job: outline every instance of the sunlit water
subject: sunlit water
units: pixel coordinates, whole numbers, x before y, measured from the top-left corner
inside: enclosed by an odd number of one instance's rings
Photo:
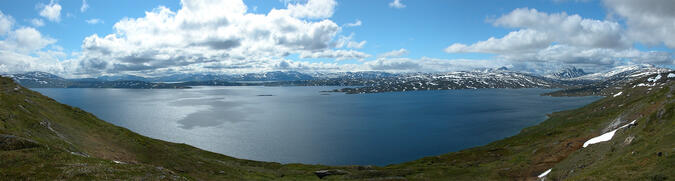
[[[107,121],[147,136],[169,141],[188,144],[207,150],[239,158],[286,163],[304,163],[338,165],[356,164],[365,165],[383,165],[413,160],[426,156],[442,154],[484,144],[517,134],[522,128],[534,125],[546,119],[546,113],[580,107],[600,98],[598,97],[551,97],[538,95],[552,90],[540,89],[493,89],[402,92],[350,95],[339,93],[321,93],[320,90],[331,90],[336,87],[198,87],[189,89],[34,89],[58,101],[84,109]]]

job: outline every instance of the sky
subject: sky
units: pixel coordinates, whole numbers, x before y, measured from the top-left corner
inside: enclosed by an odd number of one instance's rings
[[[145,76],[158,76],[189,73],[207,73],[230,74],[273,71],[328,72],[363,71],[412,72],[443,72],[505,67],[515,70],[544,74],[564,67],[575,66],[591,72],[604,70],[623,65],[648,64],[672,68],[675,63],[673,52],[675,43],[675,0],[526,0],[522,1],[480,0],[473,1],[351,0],[177,0],[112,1],[98,0],[26,0],[22,1],[0,1],[0,73],[12,73],[29,71],[43,71],[67,77],[90,77],[125,74]]]

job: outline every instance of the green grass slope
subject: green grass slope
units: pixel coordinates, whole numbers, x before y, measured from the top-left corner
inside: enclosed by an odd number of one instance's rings
[[[205,151],[183,144],[171,143],[142,136],[123,128],[112,125],[80,109],[61,104],[49,98],[19,86],[7,78],[0,78],[0,177],[9,180],[63,179],[68,180],[112,179],[179,180],[319,180],[315,171],[324,170],[327,175],[323,180],[536,180],[538,175],[548,169],[553,168],[547,179],[598,180],[675,179],[675,172],[671,171],[674,165],[675,137],[673,133],[675,106],[673,99],[675,95],[675,79],[663,78],[652,87],[632,86],[647,81],[645,77],[622,88],[607,91],[623,92],[621,96],[610,96],[578,109],[553,113],[549,119],[538,125],[524,129],[517,135],[482,146],[437,156],[428,157],[409,162],[381,167],[369,166],[332,166],[270,163],[238,159]],[[636,119],[637,125],[618,131],[612,140],[582,148],[584,141]]]
[[[5,138],[0,144],[4,148],[0,152],[0,178],[31,179],[81,179],[85,180],[94,179],[161,179],[174,180],[197,179],[240,179],[263,180],[287,177],[291,180],[297,179],[316,178],[311,172],[315,166],[300,166],[243,160],[201,150],[188,145],[171,143],[146,137],[98,119],[94,115],[73,107],[59,103],[38,93],[19,86],[7,78],[0,78],[0,137]],[[17,144],[23,141],[31,144]],[[125,162],[118,164],[113,161]]]

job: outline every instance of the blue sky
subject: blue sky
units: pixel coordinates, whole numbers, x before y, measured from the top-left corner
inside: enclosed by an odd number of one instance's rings
[[[394,0],[375,0],[371,1],[349,0],[344,1],[316,0],[315,6],[310,6],[310,1],[243,0],[247,12],[224,14],[221,18],[231,23],[212,27],[211,37],[219,37],[224,42],[235,42],[234,46],[202,53],[198,42],[189,43],[191,50],[182,54],[170,54],[178,50],[184,50],[188,44],[178,46],[174,41],[162,42],[173,35],[184,33],[188,35],[197,33],[180,28],[154,38],[155,44],[170,43],[175,49],[141,43],[130,36],[140,29],[150,29],[165,26],[160,24],[129,23],[122,31],[113,27],[118,22],[128,20],[149,20],[147,13],[160,13],[158,7],[166,7],[169,14],[168,20],[173,21],[187,3],[228,6],[232,4],[241,5],[238,1],[217,2],[208,0],[203,2],[194,0],[176,1],[122,1],[88,0],[86,10],[80,0],[28,1],[0,1],[0,11],[13,22],[8,33],[0,34],[0,39],[6,46],[0,46],[1,53],[0,70],[9,72],[30,69],[49,71],[62,75],[83,76],[115,74],[159,75],[177,73],[212,72],[229,73],[278,70],[331,71],[373,70],[384,71],[446,71],[503,66],[532,71],[537,69],[570,65],[599,70],[621,65],[646,63],[672,67],[674,42],[668,40],[669,36],[647,32],[637,32],[637,28],[670,28],[668,19],[672,14],[664,14],[664,24],[640,24],[641,12],[620,10],[620,7],[632,7],[631,2],[619,0],[589,1],[567,0],[489,1],[421,1],[399,0],[404,7],[393,7]],[[260,27],[273,28],[268,25],[231,24],[239,19],[253,18],[255,14],[266,16],[270,22],[281,17],[304,22],[307,26],[295,23],[295,30],[311,33],[285,35],[272,31],[269,41],[259,41],[255,38],[226,34],[235,32],[244,33]],[[20,39],[18,29],[35,29],[46,42],[32,48],[19,50],[22,45],[11,41]],[[57,18],[40,15],[46,7],[61,6]],[[669,1],[650,0],[653,6],[646,6],[647,10],[659,6],[673,6]],[[109,56],[91,50],[107,49],[126,56]],[[528,16],[555,23],[519,22]],[[296,42],[280,47],[279,38],[298,38]],[[578,23],[563,31],[554,21]],[[320,24],[326,25],[324,35],[312,34]],[[116,45],[134,47],[127,50],[103,46],[104,40],[110,46]],[[530,35],[544,37],[540,42],[531,42]],[[34,62],[7,62],[15,59],[34,59]],[[578,35],[580,39],[567,41],[563,37]],[[606,46],[608,41],[629,46]],[[273,9],[287,11],[279,15],[270,13]],[[653,40],[640,37],[650,34],[656,36]],[[304,9],[291,10],[290,6],[303,6]],[[117,39],[106,39],[106,35],[114,35]],[[200,21],[202,28],[212,26]],[[138,33],[139,37],[155,35]],[[360,26],[347,26],[358,21]],[[398,50],[397,54],[381,55]],[[192,8],[193,12],[208,10]],[[100,20],[95,25],[90,22],[95,19]],[[297,15],[295,11],[309,14]],[[84,41],[90,36],[90,44]],[[593,50],[583,53],[576,53],[584,50]],[[36,20],[44,25],[35,25]],[[557,53],[561,56],[549,56]]]
[[[442,51],[450,42],[469,43],[485,39],[493,36],[498,37],[508,33],[509,29],[494,27],[487,21],[491,18],[507,13],[516,8],[525,7],[537,8],[543,11],[554,12],[566,11],[571,14],[579,14],[585,17],[603,19],[605,13],[598,2],[586,3],[573,2],[561,3],[543,0],[536,0],[511,2],[507,1],[440,1],[431,3],[423,1],[404,1],[406,8],[401,9],[391,8],[387,5],[391,1],[367,1],[351,0],[340,1],[332,18],[337,24],[348,24],[360,19],[363,23],[362,27],[344,28],[344,34],[355,33],[356,38],[366,39],[368,43],[363,50],[369,52],[384,52],[396,49],[405,48],[410,51],[409,57],[419,57],[423,56],[445,58],[462,58],[485,57],[489,55],[473,54],[447,54]],[[58,44],[68,50],[79,51],[83,38],[92,34],[103,35],[113,33],[113,24],[124,18],[142,17],[146,11],[150,11],[159,6],[164,6],[173,10],[180,9],[180,1],[167,1],[151,0],[137,1],[127,0],[113,1],[91,0],[87,1],[89,8],[84,12],[79,11],[83,2],[75,0],[59,1],[62,8],[62,20],[58,23],[46,22],[45,26],[37,28],[46,35],[58,39]],[[1,12],[14,16],[18,24],[30,25],[30,19],[39,18],[38,3],[49,4],[49,1],[25,0],[27,1],[0,1]],[[280,9],[285,7],[285,3],[281,1],[269,0],[249,0],[245,2],[252,12],[265,13],[274,8]],[[102,19],[103,23],[92,25],[85,22],[90,19]],[[255,12],[252,7],[257,7]]]

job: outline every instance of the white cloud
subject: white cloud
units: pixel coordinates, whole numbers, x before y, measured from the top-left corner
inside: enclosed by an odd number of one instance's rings
[[[630,47],[631,44],[624,35],[623,31],[618,22],[589,19],[585,19],[578,15],[569,15],[564,12],[551,14],[540,12],[535,9],[519,8],[497,19],[494,23],[494,25],[515,28],[520,28],[532,30],[540,32],[550,36],[551,41],[576,46],[599,48],[610,48],[621,49]]]
[[[633,41],[626,35],[626,31],[616,21],[587,19],[577,15],[569,15],[565,13],[555,13],[551,14],[540,12],[535,9],[519,8],[494,20],[493,25],[517,29],[500,38],[491,37],[486,40],[467,45],[468,44],[454,43],[444,50],[449,53],[486,53],[497,54],[499,58],[510,61],[556,64],[594,65],[607,68],[615,65],[631,63],[673,64],[672,54],[664,52],[643,52],[632,48]]]
[[[348,23],[343,26],[350,27],[355,27],[360,26],[362,25],[362,21],[357,19],[356,21],[352,23]]]
[[[380,54],[379,57],[398,57],[409,53],[407,49],[402,48],[398,50],[394,50]]]
[[[85,38],[82,45],[82,51],[79,58],[72,60],[71,64],[76,66],[74,74],[104,74],[124,72],[133,72],[139,74],[154,74],[178,71],[199,72],[205,71],[228,72],[237,72],[241,71],[256,72],[278,68],[281,60],[292,66],[299,61],[285,60],[286,55],[296,54],[303,58],[327,58],[339,60],[352,59],[360,60],[371,55],[353,50],[344,50],[339,48],[357,49],[363,47],[366,41],[352,41],[353,34],[347,37],[338,35],[342,28],[326,18],[330,17],[336,4],[334,1],[309,1],[305,4],[288,4],[288,9],[274,9],[266,14],[247,13],[247,6],[241,1],[211,1],[181,0],[182,7],[176,11],[161,6],[146,13],[144,17],[123,19],[113,25],[115,33],[101,36],[95,34]],[[321,68],[322,64],[301,64],[306,69]]]
[[[0,11],[0,36],[7,34],[12,28],[14,23],[14,19],[10,16],[6,15]]]
[[[592,49],[563,45],[553,45],[539,51],[531,53],[517,54],[509,54],[499,55],[504,59],[517,61],[536,62],[584,65],[602,66],[604,68],[609,68],[614,66],[626,64],[627,59],[631,63],[667,64],[673,64],[675,62],[671,54],[666,52],[662,52],[650,51],[646,52],[637,50],[632,48],[623,50],[619,50],[602,48],[590,48]]]
[[[456,43],[446,48],[445,51],[449,53],[460,53],[464,52],[483,53],[505,54],[535,51],[548,46],[553,42],[552,38],[547,34],[535,30],[527,29],[524,29],[512,32],[501,38],[496,38],[492,37],[484,41],[480,41],[470,45],[467,45]]]
[[[45,25],[45,23],[42,19],[38,18],[34,18],[32,19],[31,20],[31,24],[36,27],[40,27]]]
[[[356,49],[360,49],[368,42],[364,40],[363,41],[357,42],[353,41],[349,41],[346,46],[347,48]]]
[[[352,49],[359,49],[363,47],[367,42],[367,41],[353,41],[354,33],[352,33],[348,36],[340,36],[336,42],[335,47],[336,48],[340,48],[344,47]]]
[[[9,33],[8,37],[3,43],[4,47],[1,48],[14,50],[20,52],[29,53],[43,48],[50,44],[56,43],[56,40],[47,37],[43,37],[41,33],[35,29],[30,27],[23,27],[13,31]]]
[[[82,12],[85,12],[89,7],[89,6],[86,0],[82,0],[82,4],[80,8],[81,13]]]
[[[389,7],[401,9],[401,8],[405,8],[406,6],[406,5],[401,3],[401,0],[394,0],[394,1],[389,3]]]
[[[605,7],[606,5],[611,13],[626,20],[628,34],[632,40],[650,45],[654,45],[663,44],[670,48],[675,48],[675,20],[675,1],[669,0],[645,0],[641,1],[625,0],[604,0]]]
[[[92,19],[85,20],[86,23],[91,24],[97,24],[101,23],[100,24],[104,23],[103,20],[96,18]]]
[[[535,9],[520,8],[500,17],[494,21],[494,25],[521,29],[509,33],[503,37],[499,38],[492,37],[487,40],[468,45],[455,43],[444,50],[449,53],[473,52],[476,53],[492,53],[497,54],[518,53],[536,51],[545,48],[554,43],[590,48],[600,48],[623,49],[630,47],[630,43],[624,35],[623,31],[618,23],[609,21],[604,21],[582,18],[578,15],[568,15],[564,13],[549,14],[540,12]]]
[[[271,10],[275,13],[285,14],[289,14],[291,17],[300,18],[320,19],[327,18],[331,17],[333,15],[335,7],[338,3],[334,0],[308,0],[305,4],[295,3],[287,3],[287,8],[280,10]]]
[[[316,52],[304,52],[300,54],[300,58],[329,58],[337,60],[351,60],[349,59],[359,60],[370,57],[370,55],[362,52],[351,50],[324,50],[326,51]]]
[[[49,72],[57,74],[63,74],[63,68],[59,60],[66,56],[63,52],[53,51],[54,50],[41,51],[35,52],[35,55],[29,55],[0,48],[0,57],[3,57],[0,60],[0,72],[5,73],[15,73],[29,71],[40,71]]]
[[[381,58],[371,61],[364,62],[365,69],[370,70],[394,72],[440,72],[463,71],[488,68],[495,68],[504,66],[513,67],[512,63],[504,60],[481,60],[459,59],[441,59],[425,57],[418,58],[420,59],[402,58]]]
[[[44,4],[40,4],[39,7],[43,9],[39,12],[39,15],[46,18],[51,21],[55,22],[59,22],[60,20],[61,5],[60,5],[52,0],[49,4],[45,5]]]
[[[10,73],[34,70],[41,71],[45,71],[57,73],[62,73],[63,70],[58,60],[66,55],[59,50],[45,50],[47,46],[52,45],[56,42],[56,40],[42,35],[39,31],[31,27],[21,27],[17,29],[14,29],[13,24],[13,18],[0,12],[0,38],[5,38],[0,40],[0,72],[5,73]]]

